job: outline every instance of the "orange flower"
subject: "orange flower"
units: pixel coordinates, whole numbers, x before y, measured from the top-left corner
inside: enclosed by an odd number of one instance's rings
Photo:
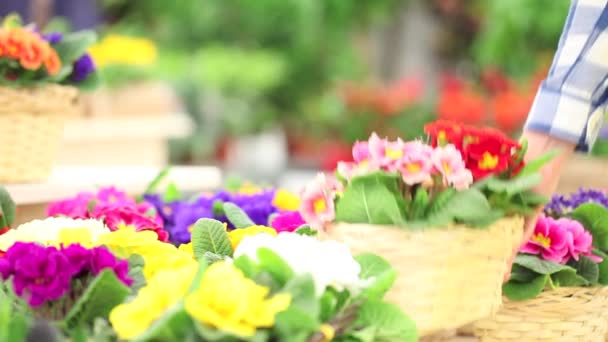
[[[30,70],[36,70],[40,68],[43,62],[49,54],[50,48],[47,43],[34,37],[29,39],[28,40],[24,51],[20,57],[20,63],[23,68]]]
[[[15,59],[19,59],[23,53],[25,46],[25,36],[26,34],[23,29],[19,28],[11,28],[6,31],[6,36],[4,40],[4,46],[5,54],[10,58]]]
[[[61,62],[57,54],[54,50],[50,49],[48,55],[44,61],[45,68],[46,68],[49,75],[54,75],[58,73],[61,68]]]

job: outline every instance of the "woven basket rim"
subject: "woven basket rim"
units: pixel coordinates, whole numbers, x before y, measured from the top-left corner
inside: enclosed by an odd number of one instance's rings
[[[422,229],[408,229],[407,225],[402,226],[394,225],[382,225],[370,223],[359,223],[337,222],[333,222],[323,227],[323,231],[328,232],[331,230],[345,226],[349,226],[349,229],[355,228],[368,228],[372,226],[376,229],[401,230],[408,232],[422,232],[448,230],[470,230],[485,231],[501,222],[516,220],[520,219],[524,216],[518,215],[510,215],[499,218],[486,227],[476,228],[463,224],[449,224],[445,226],[437,227],[430,227]]]
[[[0,115],[19,113],[35,113],[48,115],[53,114],[62,114],[76,110],[75,102],[79,94],[78,89],[73,86],[56,84],[41,84],[27,87],[20,86],[12,87],[13,86],[0,85]]]
[[[510,312],[516,311],[537,312],[543,312],[543,316],[561,316],[565,311],[571,315],[583,314],[600,310],[608,305],[608,287],[604,286],[599,286],[595,287],[560,287],[542,292],[536,297],[528,300],[520,301],[512,301],[503,296],[503,310]],[[551,310],[544,310],[546,306],[551,306]],[[582,303],[581,302],[585,297],[590,297]]]

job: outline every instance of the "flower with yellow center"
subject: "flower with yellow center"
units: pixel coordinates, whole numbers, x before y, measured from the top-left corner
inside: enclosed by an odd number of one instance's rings
[[[278,313],[287,309],[291,302],[291,296],[287,294],[279,294],[269,297],[270,289],[256,284],[253,280],[246,278],[242,272],[229,262],[218,262],[211,265],[202,276],[198,289],[185,298],[185,309],[196,320],[222,331],[241,337],[252,337],[258,328],[269,328],[274,325],[275,317]]]
[[[110,65],[120,64],[125,65],[148,66],[153,64],[157,58],[157,50],[155,44],[151,41],[147,39],[118,35],[113,34],[107,36],[101,41],[91,47],[89,51],[96,65],[101,68]]]
[[[329,342],[333,340],[335,337],[335,330],[331,325],[327,324],[322,324],[319,329],[321,333],[322,333],[324,337],[323,341],[325,342]]]
[[[393,160],[397,160],[402,158],[403,156],[403,151],[402,149],[398,149],[386,148],[385,151],[385,155],[389,158]]]
[[[539,233],[534,235],[531,238],[531,240],[535,241],[542,245],[545,248],[549,248],[551,245],[551,238],[543,235],[544,234]]]
[[[300,205],[300,201],[299,197],[295,194],[286,190],[280,189],[275,192],[275,195],[272,204],[276,207],[281,210],[288,211],[297,211]]]
[[[273,235],[271,236],[276,236],[277,234],[276,230],[270,227],[263,226],[257,225],[258,226],[253,226],[245,228],[241,228],[235,229],[227,233],[234,251],[236,248],[244,238],[248,236],[252,236],[263,233]]]
[[[492,154],[488,152],[484,152],[482,156],[482,158],[478,163],[479,169],[484,170],[491,170],[495,169],[498,164],[499,160],[499,157]]]
[[[152,231],[139,231],[127,230],[119,230],[100,236],[98,244],[107,246],[117,257],[126,259],[135,254],[140,255],[144,260],[144,265],[143,274],[146,279],[152,278],[157,272],[168,269],[172,269],[192,265],[196,263],[191,254],[187,252],[178,250],[176,247],[170,244],[158,241],[156,233]]]
[[[184,297],[190,288],[198,269],[198,265],[191,265],[189,266],[160,272],[155,276],[149,280],[147,285],[140,290],[137,296],[130,302],[118,305],[111,312],[109,316],[109,320],[119,337],[124,340],[132,339],[140,335],[149,329],[151,325]]]
[[[315,214],[318,214],[324,212],[327,208],[327,206],[325,198],[317,198],[313,203],[313,209]]]
[[[251,183],[246,182],[248,183],[243,183],[240,187],[237,192],[240,194],[251,195],[257,194],[262,192],[263,190],[262,188]]]

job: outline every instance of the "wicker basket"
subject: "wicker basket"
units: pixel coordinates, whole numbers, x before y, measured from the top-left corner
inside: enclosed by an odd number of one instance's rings
[[[416,321],[420,336],[427,336],[456,328],[494,314],[501,304],[501,288],[507,260],[511,255],[515,243],[521,241],[523,229],[523,217],[507,217],[496,222],[486,229],[473,229],[463,226],[413,231],[400,228],[362,224],[336,224],[328,227],[321,237],[345,242],[354,253],[371,252],[381,256],[388,260],[398,272],[398,279],[387,296],[388,300],[398,305],[411,317]]]
[[[532,341],[559,341],[568,342],[575,341],[579,342],[604,341],[604,337],[608,328],[605,313],[608,306],[608,290],[604,288],[595,288],[573,287],[571,288],[560,288],[542,293],[537,297],[531,300],[515,302],[506,300],[502,308],[496,316],[474,323],[474,334],[484,342],[496,341],[500,342],[513,341],[521,342]]]
[[[47,85],[42,87],[28,88],[20,88],[0,87],[0,183],[32,182],[45,180],[51,173],[54,160],[61,142],[65,118],[76,111],[75,101],[78,94],[76,88],[56,85]]]

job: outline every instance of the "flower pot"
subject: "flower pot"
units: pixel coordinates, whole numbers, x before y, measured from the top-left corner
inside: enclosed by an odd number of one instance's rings
[[[388,260],[398,272],[398,277],[392,289],[387,295],[387,299],[397,305],[416,322],[420,337],[423,337],[454,329],[493,314],[498,311],[501,304],[501,287],[507,264],[507,260],[511,255],[515,243],[521,241],[523,229],[523,217],[507,217],[497,221],[486,229],[473,229],[463,226],[456,226],[421,230],[410,230],[400,227],[340,223],[328,226],[321,237],[340,241],[347,244],[354,254],[369,252],[377,254]]]
[[[78,92],[75,88],[56,85],[47,85],[42,87],[20,88],[0,87],[0,183],[14,183],[44,181],[50,174],[61,142],[65,118],[74,113],[78,110],[75,104]]]
[[[603,341],[608,327],[606,321],[605,313],[608,306],[608,289],[601,287],[565,287],[543,292],[536,298],[524,301],[510,301],[505,299],[505,303],[496,316],[475,322],[473,326],[475,335],[482,341],[548,341],[571,341],[588,342]]]

